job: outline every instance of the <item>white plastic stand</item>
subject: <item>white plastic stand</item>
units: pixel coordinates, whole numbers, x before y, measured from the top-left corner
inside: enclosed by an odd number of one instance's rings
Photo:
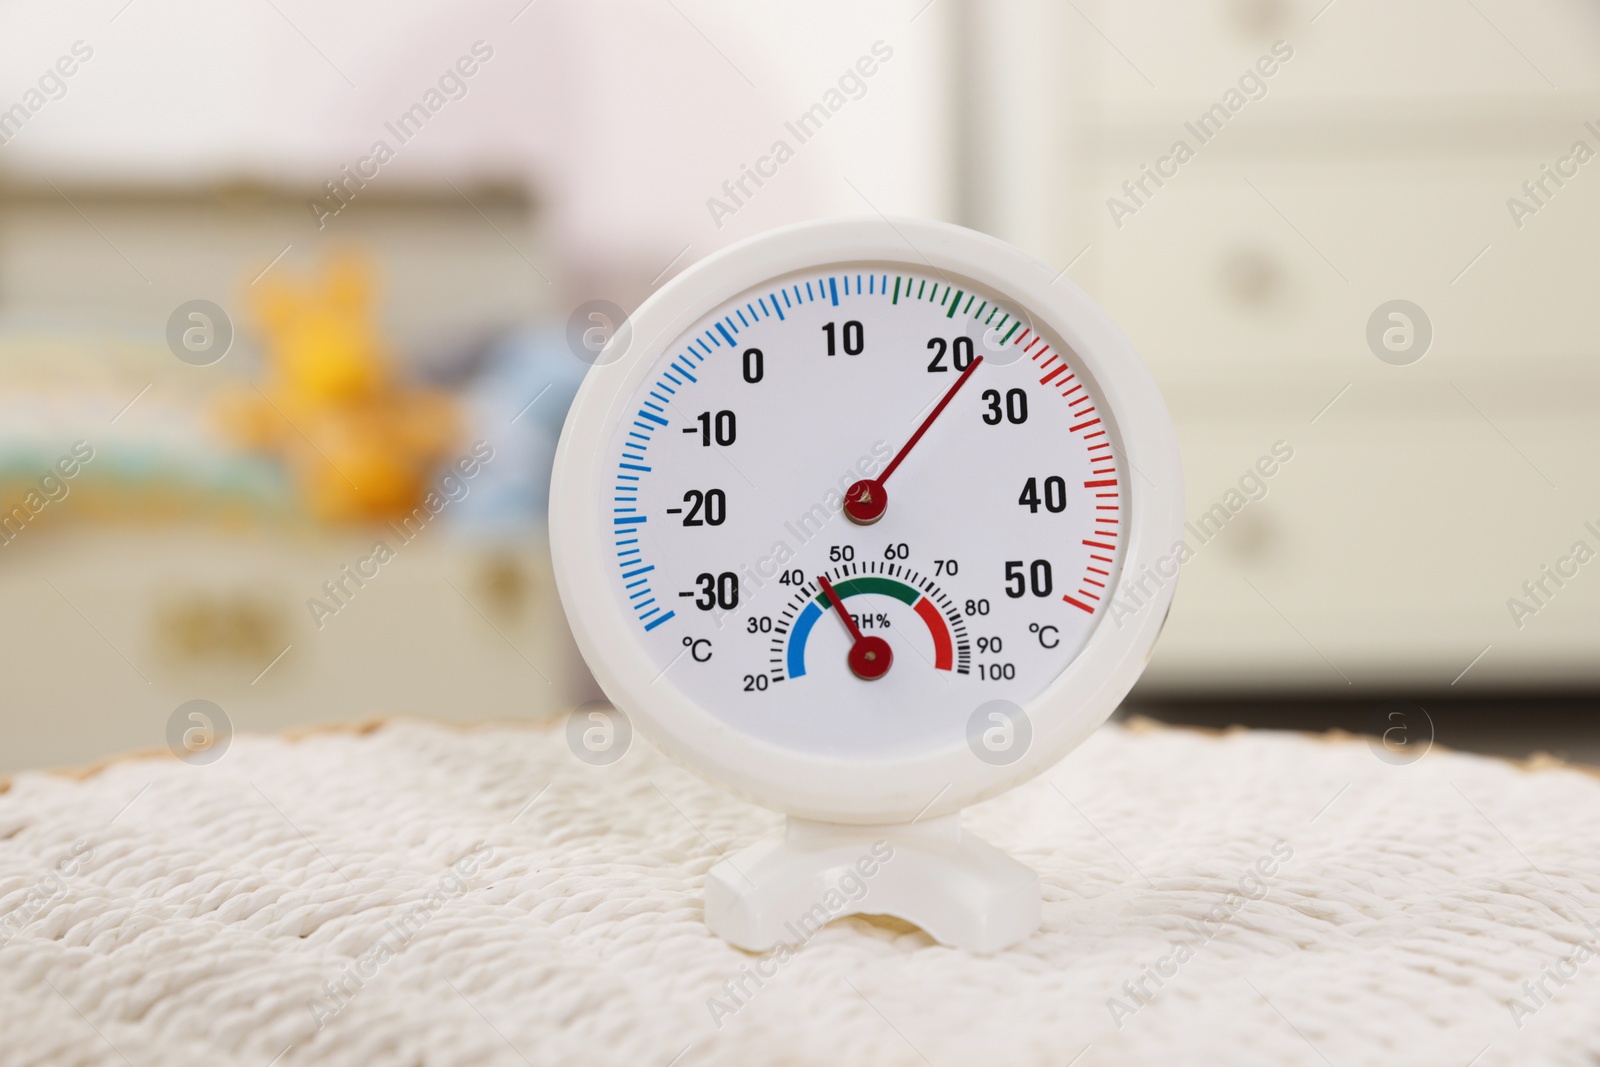
[[[705,914],[708,927],[725,940],[746,950],[766,951],[781,942],[797,947],[830,920],[853,914],[888,914],[913,923],[942,943],[983,955],[1005,949],[1030,936],[1041,923],[1038,874],[984,841],[960,830],[959,813],[917,824],[853,826],[789,818],[784,839],[763,841],[714,866],[707,876]]]

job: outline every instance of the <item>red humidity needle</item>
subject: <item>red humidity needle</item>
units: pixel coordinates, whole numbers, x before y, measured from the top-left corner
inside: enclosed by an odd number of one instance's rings
[[[849,519],[859,525],[870,525],[881,519],[886,510],[887,498],[884,484],[927,431],[982,362],[984,357],[977,354],[877,478],[860,480],[851,485],[845,495],[844,511]]]
[[[886,640],[880,637],[864,635],[856,622],[845,608],[842,600],[827,577],[819,573],[818,581],[828,599],[834,607],[854,640],[846,660],[851,670],[861,679],[870,681],[883,677],[892,665],[892,650]]]

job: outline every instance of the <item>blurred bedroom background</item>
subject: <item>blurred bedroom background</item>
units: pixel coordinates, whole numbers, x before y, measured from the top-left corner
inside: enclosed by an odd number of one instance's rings
[[[828,214],[908,214],[958,221],[1015,242],[1092,294],[1130,334],[1154,370],[1179,425],[1195,536],[1167,631],[1131,705],[1177,721],[1384,730],[1396,706],[1450,745],[1598,758],[1592,698],[1600,686],[1600,370],[1594,328],[1600,265],[1600,8],[1586,0],[1415,0],[1400,6],[1364,0],[941,0],[783,5],[710,0],[503,0],[322,4],[302,0],[74,0],[0,6],[0,773],[163,746],[173,709],[194,698],[215,702],[239,731],[269,731],[397,713],[461,720],[549,715],[598,695],[567,634],[545,552],[549,460],[592,342],[665,280],[721,246],[773,226]],[[787,124],[820,104],[830,117],[803,142]],[[1254,474],[1259,458],[1289,451],[1269,479]],[[793,158],[758,165],[782,140]]]

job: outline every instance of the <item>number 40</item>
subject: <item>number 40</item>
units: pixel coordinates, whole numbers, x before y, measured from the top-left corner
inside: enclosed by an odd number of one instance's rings
[[[1017,502],[1029,509],[1031,514],[1036,514],[1042,504],[1049,513],[1061,513],[1066,507],[1067,500],[1065,479],[1060,476],[1050,476],[1043,479],[1044,496],[1040,496],[1039,485],[1040,478],[1032,477],[1027,479]]]

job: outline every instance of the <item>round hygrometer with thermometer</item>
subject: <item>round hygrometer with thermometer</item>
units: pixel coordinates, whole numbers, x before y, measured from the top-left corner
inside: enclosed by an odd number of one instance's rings
[[[958,810],[1048,769],[1106,719],[1140,674],[1170,605],[1172,582],[1113,611],[1120,576],[1142,572],[1181,541],[1182,481],[1174,431],[1158,390],[1128,339],[1079,289],[1008,245],[970,230],[920,220],[823,221],[769,232],[713,255],[666,284],[611,339],[574,400],[558,451],[551,495],[551,534],[559,589],[579,646],[608,696],[658,746],[715,781],[791,816],[783,839],[759,843],[712,869],[707,881],[707,921],[718,934],[751,949],[793,939],[787,927],[816,907],[876,844],[868,893],[845,910],[903,916],[945,942],[989,952],[1026,937],[1040,921],[1035,874],[960,828]]]

